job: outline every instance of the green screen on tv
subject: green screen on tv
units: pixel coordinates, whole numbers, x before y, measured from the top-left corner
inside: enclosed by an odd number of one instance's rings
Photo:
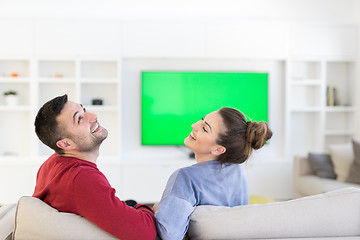
[[[230,107],[238,109],[249,119],[257,121],[268,121],[268,73],[246,73],[224,72],[142,72],[141,117],[141,139],[142,145],[184,145],[183,141],[191,132],[191,125],[199,120],[207,114],[222,107]]]

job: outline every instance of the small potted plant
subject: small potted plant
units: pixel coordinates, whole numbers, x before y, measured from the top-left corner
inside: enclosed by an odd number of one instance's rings
[[[5,92],[4,91],[5,101],[8,106],[16,106],[18,103],[18,97],[17,92],[13,90],[10,90]]]

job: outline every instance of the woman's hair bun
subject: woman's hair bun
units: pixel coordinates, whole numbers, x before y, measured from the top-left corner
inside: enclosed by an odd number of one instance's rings
[[[218,137],[216,143],[226,148],[225,152],[217,156],[217,160],[221,163],[236,164],[240,164],[244,162],[248,159],[251,154],[253,150],[257,150],[261,148],[271,137],[273,133],[269,128],[267,122],[256,122],[248,121],[244,114],[237,110],[237,109],[225,107],[220,109],[219,113],[222,119],[226,129],[223,133],[220,133]]]
[[[267,123],[266,122],[262,122],[248,121],[247,124],[247,134],[246,139],[252,148],[256,150],[261,148],[262,147],[263,147],[267,140],[271,138],[273,133],[272,132],[269,128]]]

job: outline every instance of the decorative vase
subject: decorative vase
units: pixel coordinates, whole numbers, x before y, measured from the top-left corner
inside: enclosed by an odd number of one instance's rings
[[[18,104],[18,96],[16,95],[9,95],[5,96],[5,101],[7,106],[17,106]]]

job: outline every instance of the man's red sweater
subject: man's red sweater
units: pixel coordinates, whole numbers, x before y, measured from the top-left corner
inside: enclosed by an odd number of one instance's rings
[[[43,163],[38,172],[35,189],[33,196],[38,198],[53,207],[62,212],[74,213],[82,216],[89,220],[105,231],[122,240],[131,239],[156,239],[155,217],[151,208],[145,205],[139,204],[133,208],[128,206],[115,195],[115,189],[111,187],[106,177],[102,174],[94,163],[70,157],[62,157],[55,153],[48,160]]]

